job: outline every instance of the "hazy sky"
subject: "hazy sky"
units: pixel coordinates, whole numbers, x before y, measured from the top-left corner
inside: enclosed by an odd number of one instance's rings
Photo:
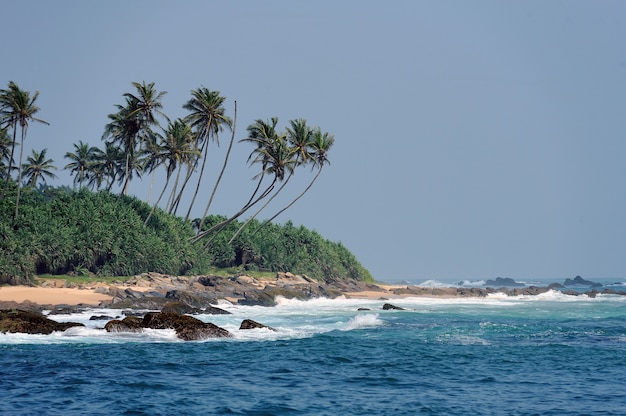
[[[62,157],[79,139],[101,147],[103,128],[133,81],[155,82],[157,89],[167,91],[163,109],[171,118],[183,116],[191,90],[203,86],[227,96],[226,107],[231,118],[234,99],[238,107],[237,139],[245,137],[246,127],[256,119],[277,116],[283,129],[289,120],[301,117],[336,136],[329,165],[310,192],[277,220],[303,224],[331,240],[343,242],[380,281],[488,279],[498,276],[529,280],[626,276],[626,1],[307,1],[7,1],[2,2],[0,88],[13,80],[24,90],[39,91],[40,116],[51,126],[31,125],[24,151],[46,148],[60,169],[70,161]],[[245,164],[251,145],[238,143],[211,213],[231,214],[247,201],[256,171]],[[266,219],[307,184],[313,173],[298,171],[284,199],[259,216]],[[206,177],[203,196],[193,211],[197,217],[203,212],[215,175]],[[147,199],[150,177],[132,184],[132,193]],[[220,162],[230,135],[223,133],[213,164]],[[68,171],[60,171],[54,185],[72,185]]]

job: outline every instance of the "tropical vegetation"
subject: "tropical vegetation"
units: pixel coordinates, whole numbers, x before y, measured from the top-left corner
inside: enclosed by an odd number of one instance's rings
[[[321,279],[351,278],[371,281],[371,276],[342,244],[326,241],[317,233],[290,223],[279,225],[271,222],[299,200],[311,187],[329,162],[328,154],[334,142],[332,135],[308,124],[305,119],[290,120],[284,132],[278,128],[278,118],[256,120],[247,127],[247,136],[238,142],[253,145],[247,161],[256,169],[256,187],[238,211],[230,215],[208,215],[235,142],[237,114],[236,101],[232,118],[227,115],[222,94],[203,87],[191,91],[191,97],[182,107],[188,112],[186,116],[172,120],[163,110],[162,99],[166,92],[157,90],[154,83],[132,82],[133,93],[123,93],[123,103],[115,106],[116,111],[108,115],[102,138],[102,148],[80,140],[64,155],[68,162],[64,167],[73,176],[73,187],[52,187],[47,182],[56,179],[54,161],[46,157],[47,149],[32,152],[24,164],[22,158],[29,122],[49,123],[37,117],[40,110],[37,104],[39,93],[22,90],[15,82],[9,82],[8,88],[0,90],[0,179],[3,183],[0,198],[0,282],[26,282],[36,274],[86,273],[100,275],[128,275],[151,271],[173,274],[200,274],[213,267],[235,267],[244,270],[289,271]],[[202,217],[190,219],[193,205],[198,201],[209,153],[219,150],[219,134],[230,131],[228,146],[218,175],[212,184]],[[295,198],[263,222],[256,219],[286,187],[295,173],[308,166],[314,171],[311,181]],[[136,178],[154,174],[161,169],[165,174],[165,183],[152,203],[129,195],[129,184]],[[184,192],[194,192],[184,217],[177,215]],[[112,192],[117,184],[120,193]]]

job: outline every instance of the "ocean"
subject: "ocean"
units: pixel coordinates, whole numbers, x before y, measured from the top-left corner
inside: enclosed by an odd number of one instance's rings
[[[227,328],[235,338],[190,342],[179,341],[171,330],[148,330],[143,333],[108,333],[101,329],[106,321],[88,320],[93,315],[114,315],[117,311],[97,309],[78,314],[50,316],[57,321],[81,321],[87,326],[49,335],[0,334],[0,415],[626,415],[626,296],[600,295],[594,298],[565,295],[555,290],[537,296],[466,298],[439,299],[418,297],[388,300],[345,299],[300,301],[280,299],[278,305],[270,308],[219,304],[233,315],[201,315],[197,318]],[[241,320],[250,318],[276,329],[238,330]],[[385,301],[405,310],[381,310]]]

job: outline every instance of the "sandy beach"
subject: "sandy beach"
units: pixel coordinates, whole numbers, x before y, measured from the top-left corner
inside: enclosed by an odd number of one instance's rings
[[[4,286],[0,288],[0,301],[12,301],[20,303],[26,301],[28,301],[43,305],[46,304],[60,305],[58,304],[76,305],[81,304],[97,306],[103,301],[109,301],[113,299],[110,295],[102,294],[88,289],[66,288],[36,287],[20,286]]]
[[[7,301],[11,301],[19,303],[27,301],[42,305],[77,305],[82,304],[86,305],[97,306],[103,302],[111,302],[113,298],[110,294],[98,293],[92,288],[42,287],[38,286],[34,287],[26,286],[0,286],[0,302]],[[403,297],[403,295],[394,295],[392,291],[399,286],[383,285],[378,285],[381,291],[370,290],[355,292],[344,292],[345,298],[375,299],[386,298],[390,299]],[[120,290],[130,287],[134,290],[139,291],[143,291],[150,290],[150,287],[133,286],[113,286]],[[236,302],[236,298],[231,300]]]

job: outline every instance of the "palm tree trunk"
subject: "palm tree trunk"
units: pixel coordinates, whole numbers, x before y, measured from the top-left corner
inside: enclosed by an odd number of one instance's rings
[[[242,215],[253,206],[268,195],[273,190],[276,179],[275,177],[272,182],[257,199],[247,204],[238,212],[229,218],[205,231],[199,233],[190,240],[194,243],[199,241],[210,234],[216,231],[216,234],[206,243],[207,245],[227,226]]]
[[[165,185],[158,198],[154,204],[149,214],[144,222],[144,226],[146,225],[156,209],[166,190],[168,186],[171,176],[171,174],[168,174],[167,176]]]
[[[202,222],[206,216],[214,198],[215,194],[223,175],[227,165],[229,157],[234,141],[236,128],[237,114],[237,103],[235,100],[234,105],[234,112],[232,133],[231,138],[221,171],[217,179],[210,197],[202,216]],[[185,221],[188,221],[192,207],[193,201],[191,205],[190,205],[185,218]],[[195,194],[194,197],[195,200]]]
[[[8,185],[11,179],[11,169],[13,168],[14,152],[15,147],[16,143],[16,130],[17,124],[15,121],[13,124],[13,139],[12,143],[10,156],[9,163],[6,174],[6,179],[0,199],[1,200],[3,200],[5,196]]]
[[[197,158],[194,163],[193,166],[188,166],[187,174],[174,203],[175,208],[177,211],[177,209],[182,197],[182,195],[193,173],[197,167],[199,158]],[[206,142],[204,142],[201,147],[200,149],[200,153],[204,153],[206,144]]]
[[[195,200],[199,191],[200,186],[204,171],[207,157],[208,155],[208,144],[207,144],[205,148],[205,151],[199,177],[197,183],[195,191],[190,204],[188,212],[190,212],[195,202]],[[208,125],[211,125],[212,115],[209,119],[209,121]],[[207,143],[209,139],[208,135],[206,139]]]
[[[18,168],[17,183],[17,191],[15,211],[15,220],[19,219],[18,218],[18,211],[20,198],[21,184],[21,178],[22,162],[24,142],[26,134],[27,125],[22,125],[21,130],[21,136],[20,155]]]
[[[276,196],[282,191],[289,181],[293,174],[292,171],[287,178],[283,183],[279,189],[274,193],[270,199],[266,201],[264,205],[251,216],[237,231],[231,238],[227,244],[231,244],[235,239],[252,220],[269,205]]]
[[[269,219],[265,221],[254,231],[253,235],[255,235],[257,232],[268,224],[281,214],[292,206],[310,189],[317,179],[321,173],[323,166],[320,166],[319,170],[315,176],[309,184],[300,195],[299,195],[286,206]]]

